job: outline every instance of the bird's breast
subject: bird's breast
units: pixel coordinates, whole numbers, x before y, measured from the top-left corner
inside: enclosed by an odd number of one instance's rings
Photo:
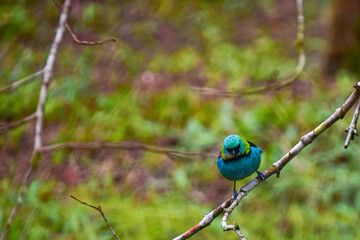
[[[258,168],[260,164],[261,158],[261,151],[258,147],[252,149],[249,154],[230,160],[229,159],[225,160],[222,157],[218,158],[217,162],[217,166],[221,174],[226,178],[230,180],[240,180],[250,175],[255,172]]]

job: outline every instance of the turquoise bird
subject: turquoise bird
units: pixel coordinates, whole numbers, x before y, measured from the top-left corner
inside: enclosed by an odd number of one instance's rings
[[[225,138],[222,149],[218,157],[217,162],[217,166],[221,174],[226,178],[230,180],[234,181],[234,186],[233,193],[234,199],[237,195],[236,186],[236,181],[243,179],[249,176],[255,172],[257,172],[259,180],[264,180],[263,174],[257,170],[259,167],[261,160],[261,156],[262,150],[252,143],[242,138],[237,135],[230,135]]]

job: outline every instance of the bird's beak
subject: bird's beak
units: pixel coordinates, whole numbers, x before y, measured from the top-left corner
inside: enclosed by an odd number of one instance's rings
[[[232,153],[235,157],[236,156],[236,152],[234,148],[232,151]]]

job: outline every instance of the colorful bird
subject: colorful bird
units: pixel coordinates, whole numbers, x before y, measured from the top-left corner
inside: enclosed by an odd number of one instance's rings
[[[264,180],[263,174],[257,170],[259,167],[261,160],[261,156],[262,150],[252,143],[242,138],[237,135],[231,135],[225,138],[222,149],[217,160],[217,166],[221,174],[226,178],[234,181],[234,186],[233,193],[234,199],[237,195],[236,186],[236,181],[244,178],[249,176],[255,172],[257,172],[259,180]]]

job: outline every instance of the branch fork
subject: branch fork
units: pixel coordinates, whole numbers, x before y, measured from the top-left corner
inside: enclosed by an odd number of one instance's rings
[[[360,112],[360,100],[358,100],[358,103],[351,122],[350,125],[345,131],[347,134],[346,141],[345,139],[344,147],[345,149],[349,146],[350,142],[350,141],[354,140],[357,135],[358,137],[358,132],[356,126],[357,128],[357,123],[359,118]]]

